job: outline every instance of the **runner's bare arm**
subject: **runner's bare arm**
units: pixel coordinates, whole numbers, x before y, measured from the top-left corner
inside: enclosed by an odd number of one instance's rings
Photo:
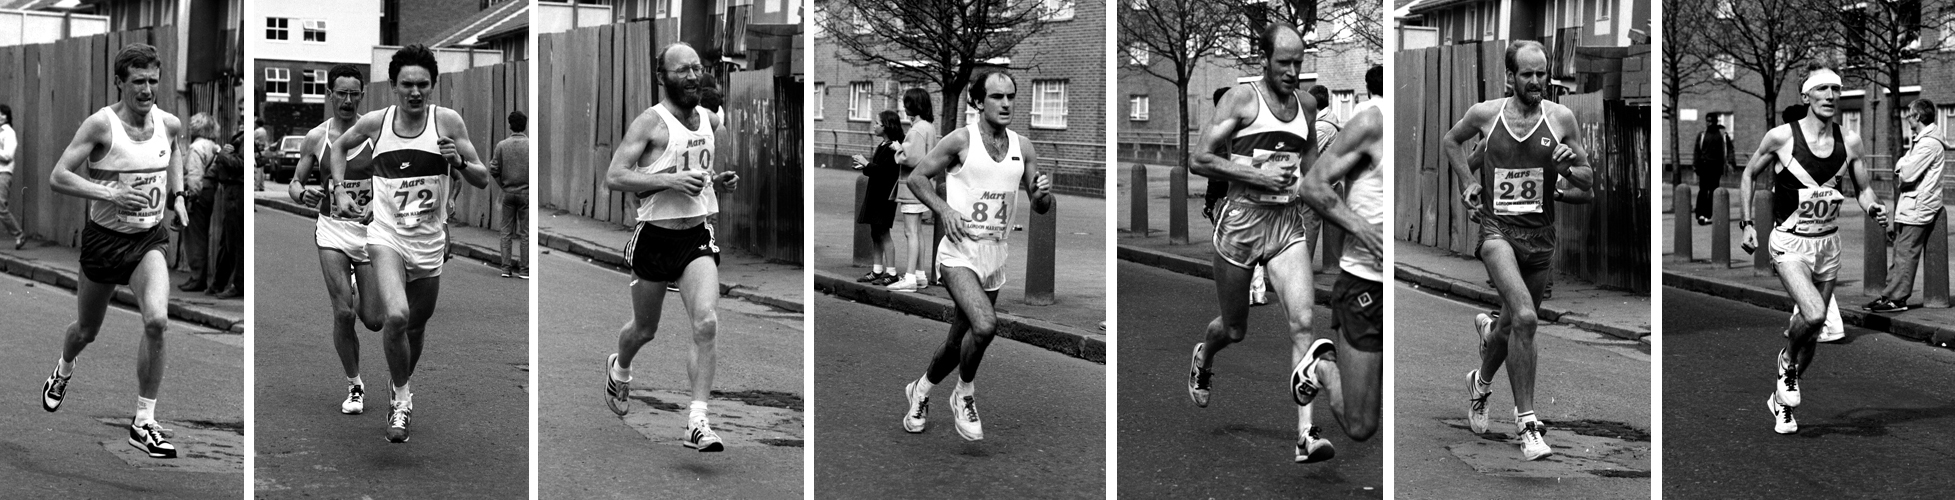
[[[1056,198],[1052,193],[1052,181],[1050,175],[1041,175],[1038,170],[1037,163],[1037,154],[1030,138],[1021,136],[1019,140],[1025,166],[1023,184],[1024,188],[1030,197],[1034,211],[1041,214],[1045,214],[1056,207]]]
[[[1331,184],[1344,179],[1367,160],[1371,161],[1371,168],[1377,168],[1382,163],[1380,133],[1382,126],[1382,115],[1374,106],[1352,117],[1338,137],[1310,168],[1301,181],[1302,200],[1313,209],[1357,239],[1363,247],[1382,252],[1382,235],[1377,232],[1338,195]]]
[[[1463,203],[1470,208],[1477,208],[1479,204],[1478,194],[1482,187],[1479,182],[1479,177],[1472,172],[1466,148],[1466,144],[1482,135],[1481,131],[1494,120],[1500,111],[1496,100],[1473,105],[1460,120],[1443,136],[1441,144],[1444,153],[1462,187],[1461,194]]]
[[[645,173],[637,171],[637,163],[641,157],[661,154],[664,150],[667,134],[664,121],[649,108],[632,121],[614,153],[606,174],[606,189],[647,194],[668,189],[680,189],[692,194],[703,190],[706,180],[703,175],[682,172],[660,173]]]
[[[725,191],[733,191],[737,189],[739,178],[738,174],[731,170],[720,170],[712,173],[712,179]],[[713,128],[716,139],[725,131],[724,120],[719,112],[702,109],[706,114],[701,117]]]
[[[381,131],[385,120],[385,109],[369,112],[358,119],[353,126],[331,141],[326,156],[328,179],[345,179],[347,153]]]
[[[181,120],[174,116],[166,116],[163,121],[165,130],[160,132],[167,132],[172,140],[171,145],[171,158],[166,169],[166,208],[172,211],[178,221],[188,225],[188,213],[181,195],[184,188],[184,164],[188,161],[192,151],[190,147],[193,139]]]
[[[327,127],[316,127],[309,131],[303,140],[299,158],[292,177],[293,181],[288,184],[288,198],[307,207],[317,202],[315,197],[322,194],[322,187],[329,186],[332,178],[323,178],[321,188],[307,188],[303,182],[321,160],[316,152],[320,146],[325,144],[327,131]]]
[[[1743,224],[1749,224],[1753,219],[1752,193],[1755,179],[1761,172],[1767,172],[1776,160],[1776,151],[1783,147],[1792,132],[1792,126],[1782,125],[1769,130],[1761,140],[1760,145],[1747,163],[1744,171],[1739,180],[1739,196],[1742,219],[1740,219]]]
[[[1880,204],[1877,193],[1872,187],[1870,170],[1864,160],[1865,154],[1863,141],[1857,133],[1845,132],[1844,137],[1849,156],[1847,168],[1851,169],[1850,173],[1857,184],[1858,193],[1856,199],[1866,213],[1885,225],[1888,211],[1885,206]]]
[[[1257,115],[1258,98],[1254,86],[1238,85],[1225,94],[1218,108],[1227,111],[1218,113],[1198,138],[1190,164],[1190,172],[1204,177],[1248,184],[1267,190],[1281,190],[1293,181],[1277,173],[1263,171],[1252,166],[1237,164],[1231,158],[1230,141],[1237,130],[1248,125]]]
[[[1585,149],[1580,142],[1580,125],[1570,109],[1564,106],[1556,105],[1551,107],[1547,119],[1554,120],[1555,130],[1563,132],[1554,154],[1555,161],[1560,170],[1560,181],[1566,181],[1572,189],[1585,192],[1591,188],[1592,170]]]
[[[955,242],[969,238],[963,228],[964,215],[951,209],[943,198],[937,194],[934,179],[942,175],[958,161],[958,153],[964,150],[970,138],[967,128],[961,128],[948,134],[921,159],[906,181],[915,197],[939,216],[939,220],[943,221],[945,234]]]
[[[87,166],[88,161],[97,148],[105,150],[109,147],[112,135],[110,127],[119,125],[97,116],[91,116],[82,123],[76,134],[59,158],[50,178],[50,188],[59,194],[92,200],[112,202],[127,207],[147,204],[147,196],[126,187],[114,188],[93,182],[81,174]]]
[[[439,108],[435,118],[440,121],[441,129],[444,133],[442,149],[443,156],[448,159],[449,167],[461,174],[462,179],[477,188],[486,188],[491,179],[488,169],[483,163],[469,136],[466,123],[455,110],[445,108]]]

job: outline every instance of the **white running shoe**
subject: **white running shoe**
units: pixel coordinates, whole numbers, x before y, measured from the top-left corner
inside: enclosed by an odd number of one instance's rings
[[[1318,338],[1307,348],[1305,359],[1294,367],[1290,378],[1293,400],[1300,406],[1309,405],[1323,387],[1317,379],[1315,372],[1317,364],[1324,354],[1335,351],[1334,343],[1329,338]]]
[[[1198,407],[1204,408],[1208,405],[1210,393],[1210,387],[1213,371],[1202,368],[1204,343],[1199,343],[1194,346],[1189,369],[1188,392],[1193,403]]]
[[[1487,402],[1491,395],[1491,391],[1482,391],[1480,381],[1479,371],[1477,368],[1468,372],[1469,380],[1469,388],[1468,421],[1471,431],[1476,434],[1482,434],[1487,432],[1490,425],[1487,407]]]
[[[127,442],[136,448],[142,450],[151,458],[177,458],[177,449],[169,442],[164,430],[155,421],[141,422],[132,421],[128,429],[129,435]]]
[[[1790,362],[1785,351],[1781,350],[1778,359],[1778,375],[1775,387],[1775,394],[1776,400],[1789,407],[1797,407],[1801,402],[1801,396],[1799,386],[1800,378],[1791,373]]]
[[[687,433],[684,443],[685,447],[694,449],[700,452],[721,452],[724,447],[721,439],[710,427],[708,420],[703,416],[698,416],[690,419],[687,426]]]
[[[1780,434],[1795,434],[1799,431],[1798,424],[1794,415],[1794,408],[1790,406],[1781,404],[1774,394],[1768,397],[1768,408],[1774,417],[1774,431]]]
[[[352,415],[362,414],[364,406],[363,402],[364,398],[364,390],[362,385],[349,385],[347,397],[343,402],[340,410],[343,414]]]
[[[1523,460],[1532,461],[1547,457],[1553,454],[1552,448],[1548,444],[1545,439],[1546,426],[1537,420],[1527,422],[1521,427],[1520,436],[1522,443]]]
[[[919,393],[916,388],[917,382],[913,381],[905,386],[905,393],[908,404],[908,410],[903,419],[902,423],[905,431],[911,433],[923,433],[927,428],[927,419],[929,400],[927,393]]]
[[[920,282],[911,274],[904,274],[900,279],[895,282],[888,285],[887,289],[896,292],[917,292],[922,288]]]
[[[953,413],[955,428],[962,437],[970,441],[983,440],[982,425],[976,408],[973,395],[960,393],[953,389],[952,395],[953,401]]]
[[[1328,460],[1335,456],[1335,448],[1331,442],[1320,437],[1319,429],[1314,425],[1305,428],[1296,446],[1294,463],[1313,463]]]
[[[630,390],[629,382],[616,380],[610,376],[610,368],[615,365],[619,354],[613,353],[608,356],[604,377],[607,382],[606,397],[607,407],[617,415],[622,416],[628,413],[630,404],[628,397]]]
[[[1475,329],[1479,343],[1483,346],[1486,340],[1490,335],[1495,319],[1487,313],[1478,313],[1475,317]]]

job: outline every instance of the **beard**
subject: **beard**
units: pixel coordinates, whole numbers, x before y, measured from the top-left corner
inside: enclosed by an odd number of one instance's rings
[[[698,105],[701,99],[700,83],[696,80],[689,82],[682,79],[662,78],[662,83],[666,88],[665,92],[673,105],[683,108],[690,108]]]

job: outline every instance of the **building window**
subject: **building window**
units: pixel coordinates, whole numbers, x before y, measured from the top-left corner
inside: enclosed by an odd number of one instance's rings
[[[302,23],[303,34],[303,41],[323,43],[327,41],[326,21],[322,20],[307,20]]]
[[[1356,103],[1354,98],[1355,92],[1351,90],[1332,91],[1332,99],[1331,108],[1336,119],[1339,124],[1349,120]]]
[[[1047,21],[1067,21],[1073,19],[1075,14],[1074,4],[1074,0],[1041,0],[1044,10],[1044,14],[1041,19]]]
[[[266,25],[266,40],[289,40],[289,18],[268,17]]]
[[[781,7],[781,0],[765,0],[763,3],[763,13],[771,13],[779,11]]]
[[[1713,64],[1714,77],[1719,80],[1730,81],[1735,79],[1736,73],[1736,64],[1732,56],[1725,54],[1721,54],[1714,57]]]
[[[1066,97],[1067,80],[1034,80],[1033,85],[1032,128],[1066,129],[1066,116],[1067,112]]]
[[[1937,123],[1941,128],[1945,141],[1955,142],[1955,132],[1951,132],[1955,127],[1951,127],[1947,125],[1955,120],[1955,106],[1941,106],[1940,113]]]
[[[1862,112],[1858,110],[1845,110],[1840,113],[1841,119],[1841,126],[1844,130],[1865,132],[1861,129],[1862,119]]]
[[[825,113],[825,98],[826,92],[825,83],[821,82],[816,82],[813,87],[814,91],[814,101],[816,104],[816,112],[814,115],[814,120],[823,120]]]
[[[1129,97],[1129,121],[1148,121],[1151,103],[1149,96],[1143,95],[1134,95]]]
[[[855,121],[869,121],[873,114],[873,84],[869,82],[851,82],[849,119]]]
[[[671,0],[652,0],[655,5],[656,12],[655,15],[656,18],[666,18],[669,14],[669,5]]]
[[[289,81],[290,77],[289,70],[285,68],[265,68],[265,76],[264,87],[268,100],[284,100],[289,98]]]
[[[303,77],[302,88],[302,101],[309,103],[324,103],[327,90],[327,72],[323,70],[309,70],[302,73]]]
[[[1607,35],[1611,33],[1611,25],[1610,21],[1613,8],[1612,9],[1613,0],[1600,0],[1597,4],[1597,10],[1595,13],[1595,24],[1594,35]]]

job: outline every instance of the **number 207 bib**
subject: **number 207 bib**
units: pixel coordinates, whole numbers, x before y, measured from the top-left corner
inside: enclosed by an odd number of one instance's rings
[[[1542,213],[1544,204],[1544,170],[1536,168],[1520,169],[1511,169],[1495,168],[1493,175],[1493,209],[1495,215],[1517,215]]]
[[[1787,222],[1791,227],[1791,232],[1802,234],[1815,234],[1829,232],[1835,229],[1839,210],[1845,198],[1837,189],[1829,187],[1819,187],[1817,188],[1803,188],[1798,191],[1798,206]]]

